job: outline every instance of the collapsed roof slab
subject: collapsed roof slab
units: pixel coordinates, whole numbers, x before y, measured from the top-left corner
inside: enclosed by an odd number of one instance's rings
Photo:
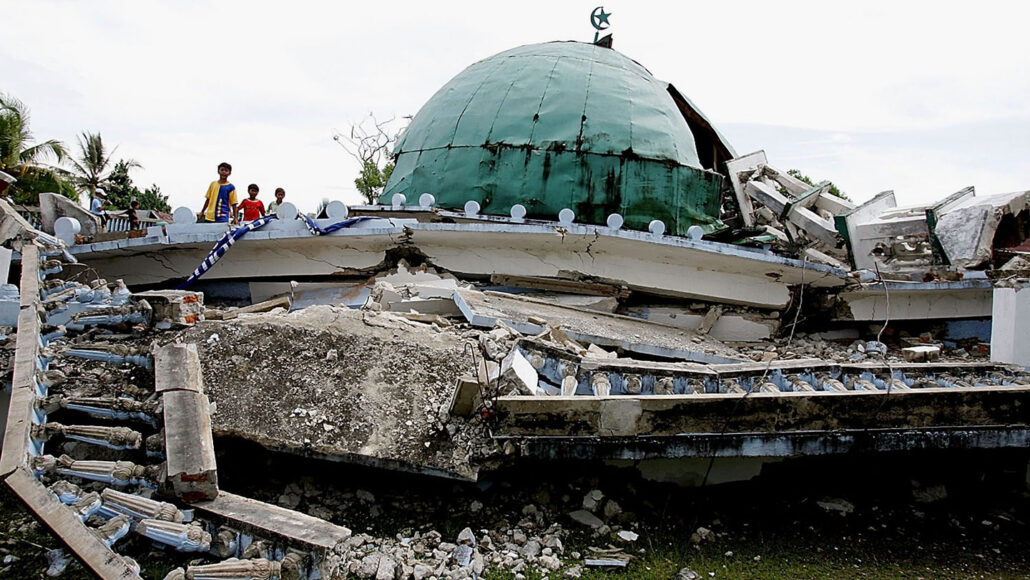
[[[254,231],[235,244],[229,254],[207,273],[204,279],[250,279],[258,275],[271,277],[282,276],[296,277],[311,276],[350,275],[372,270],[384,261],[386,250],[396,246],[396,237],[402,235],[402,229],[396,228],[386,233],[364,230],[353,236],[324,236],[314,238],[306,232],[271,236],[268,232]],[[185,279],[207,256],[212,247],[225,231],[223,227],[219,233],[128,239],[73,247],[73,253],[85,259],[106,279],[121,279],[129,286],[153,285]]]
[[[603,227],[549,222],[519,223],[494,219],[457,224],[413,223],[402,227],[345,229],[318,238],[295,229],[252,232],[234,244],[231,251],[210,270],[206,279],[252,278],[259,271],[264,278],[358,274],[380,266],[392,247],[421,252],[431,264],[455,273],[476,276],[503,274],[578,279],[583,277],[619,281],[632,289],[665,296],[705,300],[770,309],[783,308],[789,301],[789,285],[806,284],[821,287],[843,286],[846,274],[842,269],[785,258],[769,252],[713,242]],[[72,251],[85,259],[107,279],[123,279],[128,285],[151,284],[186,278],[197,266],[221,235],[214,230],[197,233],[183,233],[77,246]]]
[[[439,409],[447,405],[459,377],[474,371],[474,363],[464,352],[464,342],[457,334],[435,332],[430,325],[415,324],[392,315],[315,305],[296,313],[243,316],[228,322],[202,322],[181,334],[182,341],[198,343],[206,393],[217,409],[210,419],[215,436],[236,436],[273,449],[301,455],[460,479],[474,479],[475,475],[468,463],[468,452],[438,428]]]
[[[487,272],[574,279],[582,277],[618,281],[633,290],[672,297],[704,300],[771,309],[783,308],[789,301],[789,285],[804,284],[820,287],[843,286],[846,272],[832,267],[785,258],[771,253],[731,245],[679,237],[659,236],[650,233],[575,225],[482,223],[478,224],[424,224],[412,229],[412,241],[434,265],[456,273],[475,274]]]

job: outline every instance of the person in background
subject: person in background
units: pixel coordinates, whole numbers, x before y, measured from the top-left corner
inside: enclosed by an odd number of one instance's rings
[[[140,220],[137,214],[139,207],[139,201],[133,200],[130,204],[130,208],[127,213],[128,218],[130,226],[130,230],[135,230],[140,229]]]
[[[268,216],[276,213],[279,207],[283,202],[285,195],[285,191],[282,187],[278,187],[275,191],[275,200],[268,205],[267,212]]]
[[[204,205],[200,213],[205,222],[228,223],[231,217],[232,221],[236,221],[236,187],[227,180],[232,171],[230,163],[223,162],[218,165],[219,179],[211,183],[207,192]]]
[[[249,198],[241,202],[238,207],[238,211],[242,212],[243,216],[243,221],[249,222],[260,218],[265,215],[264,203],[257,199],[259,188],[255,183],[248,186],[248,192]]]
[[[96,188],[91,198],[90,207],[90,213],[98,217],[102,228],[106,228],[107,219],[102,209],[103,206],[106,201],[106,194],[103,189]]]

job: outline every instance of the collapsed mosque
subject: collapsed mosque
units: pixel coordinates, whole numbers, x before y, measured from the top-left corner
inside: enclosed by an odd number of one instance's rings
[[[328,205],[323,220],[302,216],[287,202],[273,218],[228,233],[224,224],[199,224],[188,207],[141,232],[99,232],[94,217],[42,195],[43,232],[3,201],[0,233],[7,262],[20,263],[19,283],[0,295],[4,324],[16,328],[11,401],[0,468],[7,485],[103,578],[138,578],[139,565],[113,547],[129,531],[204,559],[168,577],[343,577],[364,557],[345,526],[220,490],[215,452],[219,437],[231,436],[302,456],[466,480],[527,457],[627,462],[654,475],[696,484],[711,483],[714,458],[751,458],[741,478],[757,474],[765,460],[850,452],[1025,448],[1030,441],[1030,345],[1021,329],[1030,323],[1030,191],[978,198],[970,187],[927,206],[899,208],[891,191],[858,206],[770,165],[763,151],[740,156],[682,93],[612,47],[607,43],[554,42],[519,47],[475,63],[442,87],[415,116],[396,148],[396,166],[378,206]],[[445,573],[472,560],[426,553],[420,562]],[[414,563],[389,570],[388,577],[409,577]]]

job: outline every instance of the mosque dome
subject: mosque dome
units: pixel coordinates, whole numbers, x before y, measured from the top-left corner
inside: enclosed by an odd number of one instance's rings
[[[714,129],[673,86],[658,80],[640,64],[609,48],[581,42],[553,42],[513,48],[473,64],[444,85],[419,111],[395,146],[396,165],[380,201],[386,203],[399,192],[411,200],[426,192],[433,194],[439,207],[461,209],[469,199],[479,202],[484,214],[507,215],[514,204],[526,206],[529,218],[554,219],[562,208],[572,208],[579,223],[604,224],[609,213],[623,214],[627,228],[645,229],[653,218],[664,221],[670,233],[683,234],[690,225],[702,225],[710,230],[718,224],[722,176],[711,170],[716,164],[711,154]],[[692,131],[692,124],[705,133],[700,140]],[[698,144],[704,147],[705,164],[699,156]],[[724,153],[727,148],[719,137],[714,137]]]

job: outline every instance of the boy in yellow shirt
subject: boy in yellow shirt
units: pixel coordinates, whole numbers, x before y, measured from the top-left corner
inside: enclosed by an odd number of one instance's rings
[[[219,179],[211,183],[206,194],[206,200],[201,211],[204,221],[210,222],[223,223],[229,222],[231,217],[233,222],[236,222],[237,203],[235,186],[228,181],[228,177],[233,169],[229,163],[223,162],[218,165]]]

